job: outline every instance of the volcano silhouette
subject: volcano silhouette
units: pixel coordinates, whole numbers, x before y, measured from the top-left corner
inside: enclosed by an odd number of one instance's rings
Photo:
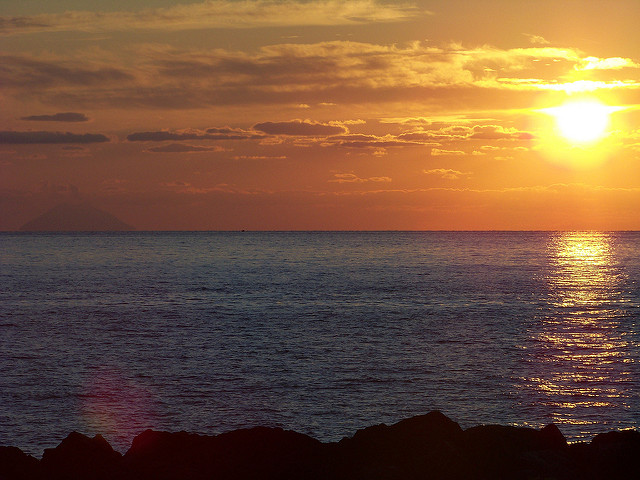
[[[19,230],[24,231],[130,231],[135,230],[135,228],[123,222],[111,214],[85,203],[63,203],[54,207],[50,210],[24,224]]]

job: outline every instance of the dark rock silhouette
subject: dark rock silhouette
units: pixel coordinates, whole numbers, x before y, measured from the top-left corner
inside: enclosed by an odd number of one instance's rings
[[[56,480],[93,479],[97,480],[117,478],[121,471],[121,454],[115,451],[103,437],[99,435],[91,438],[76,432],[72,432],[55,449],[45,449],[41,462],[42,471],[46,474],[46,478]]]
[[[602,473],[606,472],[609,478],[633,478],[633,476],[640,476],[640,432],[633,430],[625,430],[623,431],[614,431],[597,435],[592,441],[590,445],[592,448],[587,454],[591,456],[590,461],[593,465],[594,470]],[[628,472],[636,472],[630,476]]]
[[[565,474],[568,467],[567,442],[555,425],[548,426],[539,431],[531,428],[494,425],[472,427],[464,431],[463,438],[463,450],[465,454],[464,464],[468,475],[478,472],[477,478],[535,478],[540,476],[553,478],[558,474]]]
[[[16,447],[0,446],[0,479],[5,479],[26,480],[40,478],[40,462],[35,458],[26,454]]]
[[[322,443],[303,434],[276,428],[256,427],[251,429],[236,430],[213,437],[182,432],[176,433],[157,432],[148,430],[135,438],[130,449],[124,456],[125,465],[134,478],[175,479],[235,478],[239,479],[250,478],[270,479],[299,478],[313,478],[317,467]]]
[[[20,229],[22,231],[50,231],[54,232],[67,231],[128,231],[135,230],[135,228],[123,222],[114,216],[102,210],[96,208],[86,203],[62,203],[24,224]]]
[[[637,478],[640,467],[640,432],[632,430],[597,435],[590,443],[568,444],[555,424],[539,430],[530,428],[494,425],[477,426],[465,430],[438,411],[388,425],[381,424],[360,430],[352,437],[333,443],[322,443],[308,436],[279,428],[256,427],[210,436],[182,432],[172,433],[147,430],[136,437],[125,455],[115,452],[101,436],[90,438],[74,432],[55,448],[45,450],[41,462],[14,447],[0,447],[0,480],[91,480],[116,479],[127,480],[276,479],[343,480],[480,479],[577,479]]]
[[[420,478],[441,478],[459,462],[459,452],[463,431],[460,426],[439,412],[432,412],[428,414],[407,419],[390,426],[384,424],[366,428],[357,432],[352,438],[343,439],[336,445],[332,456],[335,460],[333,478],[401,478],[405,479]]]

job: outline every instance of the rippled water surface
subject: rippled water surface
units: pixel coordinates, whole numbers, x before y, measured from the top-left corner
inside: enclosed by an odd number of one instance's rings
[[[616,428],[640,426],[640,234],[580,232],[397,233],[238,233],[4,234],[0,234],[0,444],[17,446],[34,455],[56,445],[73,429],[91,435],[101,432],[117,450],[126,451],[133,437],[146,428],[214,433],[254,425],[283,426],[326,440],[337,440],[361,428],[439,409],[466,428],[483,422],[539,426],[555,421],[567,438],[578,439]]]

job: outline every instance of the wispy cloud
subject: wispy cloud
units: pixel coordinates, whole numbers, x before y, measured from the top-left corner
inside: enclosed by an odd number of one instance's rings
[[[335,183],[361,183],[374,182],[378,183],[382,182],[384,183],[393,181],[390,177],[386,176],[370,177],[363,178],[356,175],[352,173],[337,173],[333,175],[333,178],[328,182]]]
[[[433,130],[418,130],[401,134],[398,138],[405,141],[421,142],[426,143],[431,141],[444,142],[463,140],[531,140],[533,136],[530,132],[522,131],[512,127],[511,128],[498,125],[477,125],[473,126],[452,124]]]
[[[459,156],[466,155],[466,152],[459,150],[452,150],[436,148],[431,149],[431,155],[434,156]],[[427,173],[433,173],[431,172],[424,172]]]
[[[479,125],[473,127],[473,131],[468,137],[472,139],[493,140],[529,140],[533,138],[532,133],[520,131],[515,128],[508,128],[497,125]]]
[[[525,33],[523,35],[527,37],[528,38],[530,43],[536,45],[548,45],[552,42],[550,42],[542,36],[533,34],[529,34]]]
[[[66,132],[30,131],[23,132],[17,131],[0,131],[0,144],[60,144],[75,143],[80,144],[110,142],[109,138],[102,134],[78,134]]]
[[[216,151],[224,151],[224,149],[218,146],[200,146],[185,144],[181,144],[173,143],[171,144],[165,145],[157,147],[152,147],[145,150],[146,152],[157,153],[196,153]]]
[[[472,172],[463,172],[452,169],[439,168],[435,169],[423,170],[423,173],[430,175],[434,175],[444,179],[451,180],[458,180],[462,178],[466,178],[470,176]]]
[[[382,135],[362,134],[347,134],[328,137],[320,144],[323,146],[337,146],[349,148],[372,148],[376,149],[392,147],[424,146],[431,143],[418,140],[406,140],[391,134]]]
[[[233,157],[235,161],[236,160],[283,160],[288,158],[289,157],[283,155],[281,156],[276,156],[256,155],[238,155]]]
[[[347,133],[348,130],[342,125],[322,123],[309,120],[293,120],[285,122],[269,122],[259,123],[253,126],[254,129],[271,135],[306,136],[323,136]]]
[[[256,139],[263,138],[263,135],[245,130],[226,127],[222,128],[212,128],[205,130],[196,130],[168,131],[164,130],[158,131],[136,132],[128,135],[126,140],[135,142],[138,141],[152,142],[171,141],[196,140],[235,140]]]
[[[357,0],[353,1],[325,0],[308,2],[292,0],[210,0],[199,3],[181,4],[165,8],[147,9],[132,12],[122,11],[117,12],[71,11],[63,13],[16,17],[0,17],[0,34],[9,35],[23,33],[55,31],[72,31],[95,32],[133,30],[183,30],[213,28],[242,28],[292,26],[327,26],[400,21],[428,13],[407,2],[378,2],[374,0]]]
[[[78,61],[61,59],[44,59],[21,55],[0,55],[0,62],[3,66],[0,70],[0,83],[5,87],[20,89],[43,89],[68,86],[75,88],[82,87],[94,87],[112,83],[130,82],[134,79],[134,75],[121,68],[105,65],[95,65],[87,61],[82,62]]]
[[[86,122],[90,120],[85,114],[72,112],[65,112],[63,113],[50,114],[38,115],[33,115],[29,116],[21,117],[21,120],[32,121],[67,122]]]

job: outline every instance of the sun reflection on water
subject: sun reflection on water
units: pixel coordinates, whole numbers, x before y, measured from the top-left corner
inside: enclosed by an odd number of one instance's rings
[[[629,409],[629,403],[631,374],[629,348],[621,322],[627,316],[623,286],[624,274],[615,257],[613,239],[609,234],[592,232],[555,233],[548,241],[549,272],[544,279],[547,291],[547,305],[536,328],[532,332],[533,348],[530,357],[530,375],[525,381],[533,393],[538,407],[542,406],[548,419],[572,430],[574,438],[584,436],[596,425],[605,427],[621,409]]]

